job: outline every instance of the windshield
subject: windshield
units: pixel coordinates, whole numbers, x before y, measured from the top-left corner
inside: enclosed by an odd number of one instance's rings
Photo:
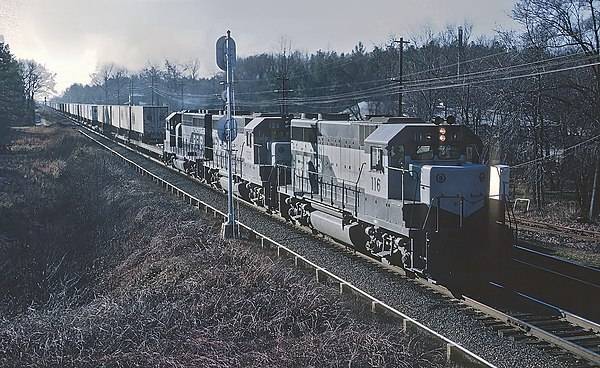
[[[438,158],[441,160],[452,160],[459,159],[461,154],[460,149],[460,148],[454,145],[440,145],[438,148]]]
[[[433,160],[435,156],[435,158],[439,160],[455,160],[460,159],[461,155],[461,147],[456,145],[443,145],[437,146],[425,145],[417,146],[415,153],[412,154],[412,160]]]

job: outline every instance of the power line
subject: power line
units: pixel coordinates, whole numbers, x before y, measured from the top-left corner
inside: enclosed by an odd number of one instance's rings
[[[548,155],[515,165],[512,165],[511,168],[515,169],[535,163],[545,160],[552,157],[564,157],[568,156],[564,153],[573,150],[594,141],[600,138],[600,134],[579,143],[564,149],[560,154],[558,152],[550,155]]]
[[[501,69],[488,71],[484,74],[479,72],[467,75],[463,75],[459,78],[453,76],[442,78],[419,80],[408,84],[413,88],[404,91],[409,92],[418,92],[435,89],[443,89],[452,87],[467,86],[471,84],[479,84],[492,81],[516,79],[532,76],[549,74],[597,65],[597,63],[591,63],[567,68],[555,69],[548,71],[537,71],[533,73],[525,75],[518,75],[513,78],[510,76],[505,76],[500,78],[480,79],[476,78],[493,77],[500,74],[499,71],[504,71]],[[359,98],[383,96],[398,93],[399,87],[396,85],[377,87],[356,92],[345,93],[334,95],[299,97],[295,99],[290,99],[290,102],[311,102],[318,103],[327,100],[333,102],[339,102]],[[526,72],[539,69],[539,67],[533,67],[534,63],[528,63],[520,65],[521,68],[512,72]],[[594,57],[589,56],[578,60],[569,61],[571,62],[583,61]],[[545,65],[544,67],[554,66],[570,62],[564,63],[556,63]],[[440,83],[451,83],[446,85]],[[467,80],[465,77],[471,77]],[[442,84],[437,87],[436,84]]]
[[[305,88],[298,90],[298,92],[317,90],[324,89],[329,89],[340,86],[351,87],[358,85],[382,82],[389,82],[392,80],[388,77],[389,78],[384,78],[368,80],[358,82],[348,83],[349,82],[344,83],[330,84],[331,85],[317,87]],[[465,64],[486,59],[489,58],[498,56],[502,54],[509,54],[517,51],[516,49],[511,51],[502,51],[502,52],[463,61],[462,63]],[[452,64],[439,67],[432,68],[413,73],[405,74],[405,77],[413,76],[423,74],[429,72],[445,69],[452,67],[456,65],[456,63]],[[265,94],[273,92],[269,90],[264,90],[266,91],[250,92],[245,93],[246,95],[251,94],[256,94],[263,93]],[[258,80],[245,80],[251,82],[264,82],[267,80],[262,79]],[[302,74],[306,75],[311,73],[311,71],[308,71]]]
[[[585,59],[593,58],[593,56],[584,55],[584,57],[575,60],[562,62],[556,62],[562,59],[576,57],[586,53],[578,53],[576,54],[565,55],[532,62],[475,72],[461,75],[464,82],[467,82],[467,77],[473,79],[473,77],[484,77],[487,75],[495,75],[502,71],[508,72],[512,70],[512,72],[532,70],[534,65],[540,65],[540,67],[549,67],[571,62],[583,61]],[[339,94],[320,96],[312,96],[298,97],[294,99],[296,102],[301,101],[309,102],[310,101],[316,101],[324,99],[339,98],[347,97],[347,99],[352,99],[358,97],[365,96],[369,97],[373,93],[378,92],[395,91],[392,93],[398,93],[398,85],[394,83],[389,83],[382,86],[377,86],[354,92],[344,92]],[[403,86],[409,86],[416,87],[420,85],[427,85],[436,82],[442,83],[457,79],[456,75],[449,76],[416,80],[406,82]],[[246,92],[244,95],[253,95],[265,93],[271,93],[271,91]],[[296,92],[302,92],[313,89],[301,89]],[[316,87],[319,89],[329,88],[330,86]]]
[[[487,83],[499,81],[504,81],[527,78],[542,75],[552,74],[599,65],[600,62],[546,71],[538,71],[531,73],[518,75],[493,78],[466,82],[457,82],[450,84],[424,87],[414,86],[417,88],[407,89],[403,90],[403,93],[412,93],[447,89]],[[354,100],[390,96],[398,93],[398,86],[381,91],[375,91],[370,93],[350,95],[341,97],[333,96],[320,96],[326,98],[304,99],[300,99],[288,100],[288,103],[298,106],[310,104],[328,104]],[[275,104],[279,101],[275,100],[271,102]]]
[[[299,89],[295,92],[301,92],[325,89],[332,89],[339,86],[350,87],[363,84],[368,84],[380,82],[388,82],[385,86],[380,85],[356,92],[347,92],[332,96],[339,96],[349,94],[365,93],[373,91],[388,91],[396,85],[388,78],[363,81],[354,83],[340,83],[317,87]],[[524,64],[514,65],[496,69],[480,71],[463,75],[463,77],[480,74],[521,67],[528,65],[543,63],[553,60],[577,56],[584,53],[565,55]],[[505,51],[472,59],[461,61],[461,64],[465,64],[483,60],[502,55],[508,55],[519,50],[514,50],[510,51]],[[441,77],[417,80],[408,80],[404,82],[405,86],[419,83],[439,81],[456,77],[452,76]],[[429,69],[404,75],[405,77],[418,75],[433,71],[447,69],[458,64],[454,63],[448,65]],[[241,92],[235,93],[239,96],[253,96],[263,94],[267,95],[273,93],[272,89],[268,90],[247,92]],[[188,97],[209,98],[214,98],[216,94],[196,94],[187,93],[184,95]],[[159,90],[164,94],[172,96],[176,94],[148,85],[148,87],[155,90]],[[356,60],[347,60],[337,67],[347,64]],[[259,82],[266,82],[266,80],[253,80]],[[316,99],[324,96],[315,96]],[[308,70],[305,74],[311,73]],[[311,98],[310,95],[304,98]]]

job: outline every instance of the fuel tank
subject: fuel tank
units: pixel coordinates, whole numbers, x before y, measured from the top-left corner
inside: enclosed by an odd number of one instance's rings
[[[314,229],[335,239],[350,245],[359,245],[364,237],[360,227],[358,224],[352,224],[344,225],[342,219],[320,211],[314,211],[310,213],[310,223]]]

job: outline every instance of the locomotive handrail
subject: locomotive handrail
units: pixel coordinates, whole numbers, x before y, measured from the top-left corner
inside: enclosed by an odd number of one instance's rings
[[[390,166],[385,166],[386,169],[393,171],[399,171],[405,173],[410,173],[410,174],[414,173],[418,173],[417,171],[410,169],[398,168]]]
[[[355,183],[355,193],[359,193],[359,189],[358,186],[364,167],[366,164],[366,162],[363,162],[359,170],[359,174],[357,179]],[[357,216],[358,214],[358,210],[359,202],[358,195],[355,195],[355,211],[354,215]]]
[[[342,211],[346,211],[347,207],[346,205],[352,203],[349,198],[352,198],[354,205],[353,211],[357,215],[357,205],[360,192],[356,187],[351,185],[344,179],[337,179],[333,177],[329,177],[329,181],[324,180],[325,176],[313,171],[307,170],[303,170],[300,174],[295,170],[293,170],[293,182],[300,181],[300,192],[305,194],[305,182],[309,181],[310,189],[310,198],[315,199],[314,193],[314,188],[312,187],[310,175],[316,175],[316,179],[318,187],[319,201],[324,204],[327,201],[329,205],[333,205],[338,201],[341,203]],[[339,191],[341,191],[341,201],[339,197]],[[304,173],[308,173],[309,177],[305,176]],[[293,188],[297,188],[295,184]],[[288,166],[282,165],[284,167]]]
[[[331,181],[329,183],[323,180],[324,176],[316,171],[304,170],[299,174],[297,170],[294,170],[294,167],[282,164],[278,164],[274,166],[290,169],[292,176],[292,185],[295,190],[295,179],[300,179],[301,183],[301,192],[304,193],[304,182],[311,179],[305,176],[304,173],[313,174],[317,176],[319,188],[320,200],[323,201],[323,186],[325,186],[325,190],[329,189],[331,200],[337,199],[337,190],[333,196],[332,187],[346,192],[349,190],[355,194],[355,199],[359,193],[360,195],[360,190],[358,190],[356,186],[353,188],[349,185],[347,181],[343,179],[337,179],[333,177],[330,177]],[[342,195],[346,200],[348,197],[348,193]],[[310,193],[312,198],[315,193]],[[334,184],[333,180],[339,180]]]

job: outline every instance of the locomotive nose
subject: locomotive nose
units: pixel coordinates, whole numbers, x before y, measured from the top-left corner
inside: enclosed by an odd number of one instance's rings
[[[421,180],[420,197],[422,202],[429,205],[457,215],[468,217],[480,209],[485,205],[489,184],[489,177],[487,174],[487,167],[483,165],[443,166],[442,165],[424,165],[421,170]]]

